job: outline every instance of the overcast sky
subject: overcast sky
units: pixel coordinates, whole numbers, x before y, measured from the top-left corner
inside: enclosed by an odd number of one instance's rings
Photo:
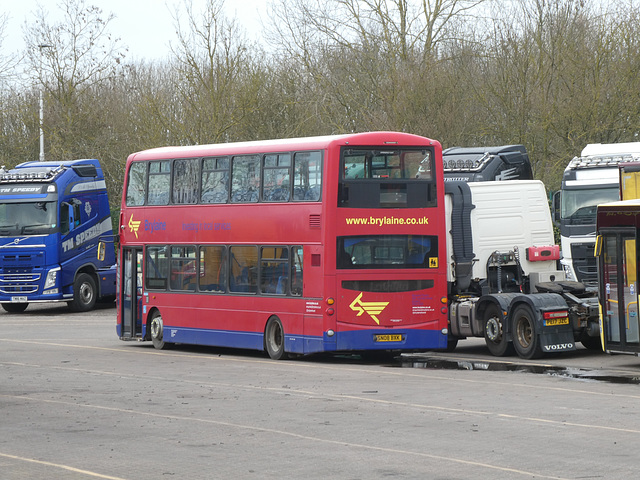
[[[129,46],[129,59],[153,59],[166,57],[169,53],[169,42],[175,42],[173,14],[177,5],[182,4],[182,0],[86,0],[86,5],[97,5],[105,14],[112,13],[117,17],[110,23],[110,31],[117,37],[121,38],[121,44]],[[24,49],[23,34],[23,25],[33,19],[40,3],[51,15],[52,20],[60,18],[57,6],[61,0],[0,0],[0,13],[9,16],[2,45],[3,54],[13,53]],[[248,30],[260,29],[261,16],[265,15],[267,0],[226,0],[226,7],[228,11],[228,17],[234,17]],[[193,0],[194,11],[203,11],[205,0]]]

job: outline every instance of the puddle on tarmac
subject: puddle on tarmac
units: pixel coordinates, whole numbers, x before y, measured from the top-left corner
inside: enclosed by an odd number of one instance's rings
[[[487,362],[471,360],[454,360],[430,358],[413,358],[404,356],[399,358],[399,362],[393,365],[394,367],[409,368],[418,368],[440,370],[478,370],[504,372],[518,372],[548,375],[584,381],[597,381],[621,384],[640,384],[640,377],[631,373],[627,374],[619,372],[601,371],[544,365],[539,365],[493,362]]]

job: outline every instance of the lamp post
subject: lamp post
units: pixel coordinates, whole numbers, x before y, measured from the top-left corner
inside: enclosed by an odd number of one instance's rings
[[[43,119],[44,115],[43,108],[43,98],[44,82],[40,89],[39,96],[39,123],[40,145],[40,150],[39,159],[41,162],[45,160],[44,147]],[[37,46],[40,50],[40,54],[42,55],[43,49],[53,47],[53,45],[45,44],[41,44]]]

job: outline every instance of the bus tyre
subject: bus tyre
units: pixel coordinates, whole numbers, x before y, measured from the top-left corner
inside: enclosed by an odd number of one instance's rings
[[[583,333],[579,339],[584,347],[589,350],[596,351],[602,351],[602,346],[600,337],[592,337],[585,333]]]
[[[67,303],[70,309],[75,312],[85,312],[93,309],[95,305],[97,297],[97,293],[96,282],[91,274],[84,273],[79,273],[74,281],[73,294],[73,300]]]
[[[535,317],[530,307],[526,305],[521,305],[515,308],[512,317],[512,334],[514,347],[518,356],[524,359],[531,359],[540,357],[542,353],[539,336],[536,328]]]
[[[11,313],[20,313],[26,310],[28,303],[2,303],[2,307],[6,312]]]
[[[164,329],[163,320],[161,315],[159,311],[155,311],[152,316],[150,323],[150,329],[151,339],[153,344],[156,349],[160,350],[168,348],[168,344],[164,340]]]
[[[458,344],[459,339],[456,337],[448,337],[447,342],[447,346],[445,350],[447,352],[453,352],[456,348]]]
[[[504,356],[513,354],[513,345],[509,341],[508,336],[505,332],[503,318],[497,305],[492,304],[487,307],[484,316],[484,334],[485,342],[491,354],[495,356]]]
[[[286,358],[284,347],[284,338],[285,340],[284,330],[281,321],[275,315],[268,320],[265,330],[265,349],[270,357],[275,360]]]

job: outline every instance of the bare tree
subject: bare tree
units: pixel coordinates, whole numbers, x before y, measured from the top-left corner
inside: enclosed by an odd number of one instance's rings
[[[85,0],[62,0],[59,6],[63,13],[63,21],[50,23],[47,11],[40,6],[34,21],[25,26],[24,33],[28,59],[32,73],[40,87],[45,89],[48,120],[44,126],[50,140],[51,156],[66,157],[91,154],[85,150],[92,143],[85,140],[96,135],[101,125],[98,105],[93,102],[92,96],[95,90],[117,74],[121,62],[124,57],[124,50],[118,46],[119,40],[109,33],[109,24],[114,18],[112,14],[106,15],[97,7],[86,4]],[[84,146],[77,140],[85,138]]]
[[[15,74],[14,70],[18,61],[18,59],[15,53],[9,53],[8,55],[0,54],[0,84],[5,82]],[[2,47],[5,37],[5,31],[8,20],[8,15],[5,13],[0,14],[0,51],[3,51]]]
[[[486,138],[527,145],[533,160],[534,174],[552,188],[558,186],[565,164],[588,143],[627,141],[633,140],[638,135],[638,110],[640,84],[638,35],[638,7],[620,3],[617,11],[602,10],[601,3],[587,0],[521,0],[511,3],[513,9],[508,9],[503,2],[498,2],[491,33],[461,76],[465,83],[474,74],[482,80],[469,84],[475,94],[471,104],[483,106],[485,123],[476,127]]]
[[[197,143],[225,141],[234,138],[233,130],[256,107],[256,85],[253,73],[254,63],[250,52],[251,48],[242,31],[234,21],[227,18],[224,13],[224,0],[207,0],[203,12],[195,12],[191,0],[185,0],[183,15],[177,12],[175,16],[179,42],[173,48],[173,58],[170,66],[173,72],[172,91],[164,93],[175,97],[174,105],[169,105],[166,101],[167,97],[155,97],[153,109],[162,123],[162,128],[181,143]]]
[[[320,100],[330,116],[326,119],[338,131],[390,128],[400,129],[407,128],[402,114],[405,107],[414,104],[415,99],[411,92],[423,86],[426,78],[432,74],[446,49],[446,44],[454,39],[464,20],[483,0],[282,0],[274,6],[272,13],[273,22],[270,38],[272,44],[276,42],[314,78],[323,94]]]

